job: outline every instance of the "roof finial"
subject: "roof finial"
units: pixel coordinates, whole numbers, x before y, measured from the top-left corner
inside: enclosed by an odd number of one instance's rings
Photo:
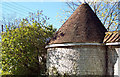
[[[83,3],[85,4],[88,3],[84,0]]]

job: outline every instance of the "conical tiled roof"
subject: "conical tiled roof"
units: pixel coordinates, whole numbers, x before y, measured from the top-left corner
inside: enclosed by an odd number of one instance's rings
[[[52,39],[51,39],[49,44],[62,43],[67,43],[78,42],[85,43],[85,42],[89,43],[93,43],[97,42],[98,43],[103,42],[104,36],[105,36],[105,32],[107,31],[104,26],[101,22],[97,16],[90,7],[87,3],[80,5],[68,19],[56,33]]]

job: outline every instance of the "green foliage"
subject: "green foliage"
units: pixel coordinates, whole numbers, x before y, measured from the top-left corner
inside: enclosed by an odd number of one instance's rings
[[[7,29],[7,25],[6,28],[6,33],[5,31],[2,35],[2,67],[3,75],[5,72],[9,72],[9,74],[16,75],[39,75],[45,73],[45,63],[46,57],[45,59],[46,53],[46,51],[45,46],[47,42],[47,41],[53,34],[56,30],[57,29],[53,29],[52,25],[45,26],[37,21],[29,22],[25,22],[28,20],[23,19],[19,25],[19,27],[18,28],[12,27],[11,29]],[[39,59],[40,57],[41,59],[41,60]]]

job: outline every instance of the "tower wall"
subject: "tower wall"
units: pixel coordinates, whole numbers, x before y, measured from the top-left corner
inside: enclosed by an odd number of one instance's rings
[[[116,75],[120,76],[120,68],[119,70],[120,66],[119,68],[120,64],[120,47],[114,46],[108,46],[107,50],[108,56],[108,74],[111,75]],[[113,70],[114,70],[114,71],[113,72]]]
[[[74,74],[81,75],[105,75],[106,73],[106,50],[105,46],[74,46],[72,47],[64,47],[52,48],[48,48],[47,51],[47,68],[50,75],[54,74],[58,72],[60,74],[65,74],[65,73],[70,75]]]

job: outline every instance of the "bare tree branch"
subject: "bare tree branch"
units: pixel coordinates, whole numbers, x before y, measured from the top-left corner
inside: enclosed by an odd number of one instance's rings
[[[92,8],[96,14],[107,28],[109,31],[110,29],[110,27],[115,25],[112,23],[116,23],[112,21],[116,21],[118,20],[114,18],[118,17],[119,14],[117,13],[118,11],[118,2],[107,2],[104,0],[100,1],[102,2],[94,2],[96,1],[91,2],[87,2]],[[77,3],[73,2],[69,3],[71,2],[66,2],[66,3],[71,10],[74,11],[76,7],[74,6],[80,6],[78,4],[79,4],[83,3],[79,0],[75,0],[79,2],[78,3],[77,5]],[[103,15],[100,14],[104,13],[103,14]]]

